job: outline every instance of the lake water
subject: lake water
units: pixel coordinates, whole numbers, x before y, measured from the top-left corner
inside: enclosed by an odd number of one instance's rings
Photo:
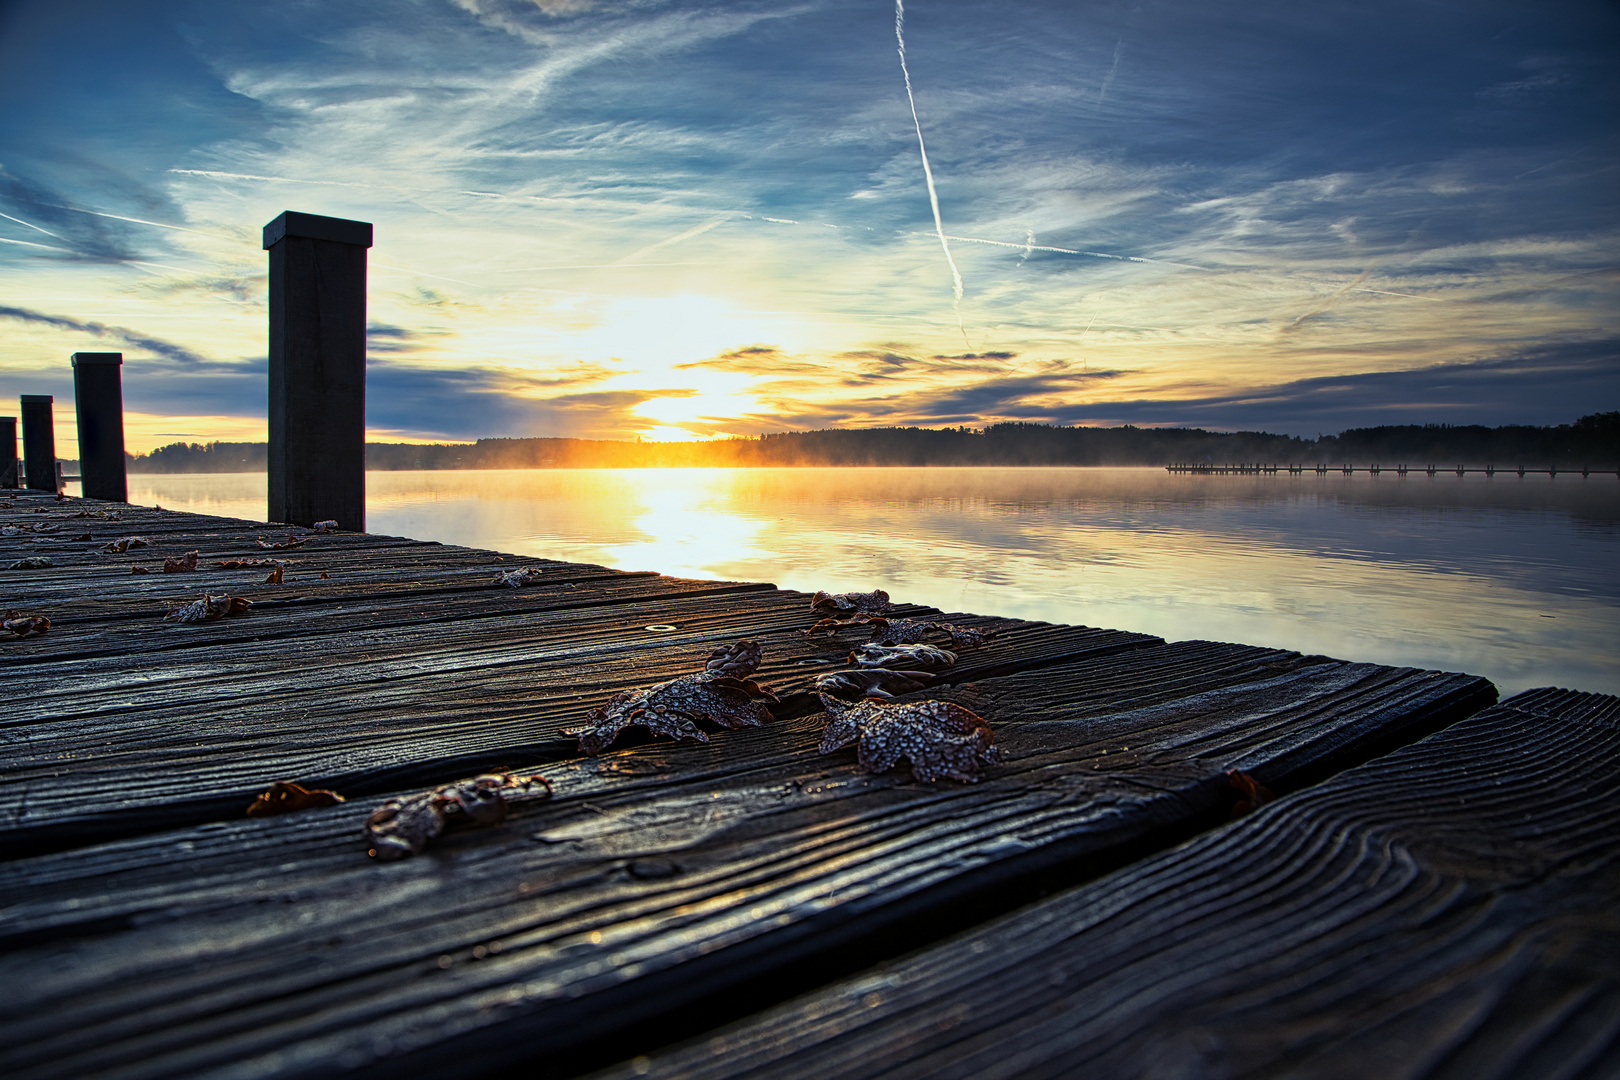
[[[1473,672],[1493,679],[1505,695],[1544,684],[1620,694],[1620,481],[1614,476],[1246,476],[1172,476],[1159,469],[878,469],[570,470],[369,473],[368,522],[370,531],[681,576],[763,581],[805,591],[885,588],[894,598],[959,611],[1144,631],[1172,639],[1203,638],[1288,648],[1358,660]],[[263,474],[131,476],[132,502],[262,520],[266,506]]]

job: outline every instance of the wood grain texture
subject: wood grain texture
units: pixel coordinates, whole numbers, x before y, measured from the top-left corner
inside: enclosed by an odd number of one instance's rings
[[[1473,677],[1338,662],[1240,646],[1182,642],[961,684],[940,695],[973,707],[994,724],[1007,759],[980,785],[917,784],[901,772],[864,776],[850,751],[817,756],[818,715],[716,734],[708,744],[653,744],[545,768],[558,797],[519,809],[504,827],[449,836],[420,856],[391,865],[368,862],[358,833],[364,802],[276,818],[223,822],[10,863],[0,892],[0,974],[31,991],[0,1019],[0,1065],[10,1076],[289,1076],[339,1072],[444,1074],[468,1061],[558,1076],[719,1022],[1032,898],[1038,885],[1126,860],[1223,815],[1232,798],[1223,770],[1241,766],[1282,790],[1327,761],[1343,761],[1383,728],[1444,723],[1495,698],[1489,683]]]
[[[750,1078],[1324,1077],[1602,1079],[1620,1075],[1620,698],[1550,689],[1527,692],[1414,745],[1273,804],[1230,826],[899,961],[885,964],[723,1030],[603,1072],[599,1077]]]

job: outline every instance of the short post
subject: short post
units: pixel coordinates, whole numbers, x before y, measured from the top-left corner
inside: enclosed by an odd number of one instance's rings
[[[53,395],[20,395],[22,417],[26,486],[30,489],[58,492],[54,436]]]
[[[0,490],[19,487],[18,472],[18,460],[16,452],[17,417],[0,417]]]
[[[269,253],[269,376],[268,515],[272,521],[309,526],[320,520],[335,520],[341,530],[365,530],[365,485],[366,251],[372,244],[373,226],[369,223],[287,211],[264,227],[263,246]]]
[[[72,358],[79,446],[81,490],[83,497],[127,503],[127,488],[121,388],[122,353],[74,353]]]

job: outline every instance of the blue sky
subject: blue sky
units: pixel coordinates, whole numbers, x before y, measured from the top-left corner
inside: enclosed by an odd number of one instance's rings
[[[0,8],[0,396],[55,392],[65,449],[72,445],[70,352],[123,350],[131,446],[264,436],[265,285],[260,227],[286,208],[371,221],[369,421],[374,439],[463,439],[503,435],[687,438],[816,427],[995,422],[1183,424],[1312,434],[1379,422],[1556,423],[1619,405],[1620,12],[1612,3],[1382,2],[909,3],[905,11],[906,57],[941,212],[937,228],[897,49],[895,7],[885,2],[664,3],[653,0],[366,0],[291,3],[13,0]]]

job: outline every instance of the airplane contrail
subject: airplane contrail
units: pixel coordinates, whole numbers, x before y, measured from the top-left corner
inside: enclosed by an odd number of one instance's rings
[[[57,234],[48,230],[23,220],[4,213],[0,213],[0,217],[24,226],[52,237],[59,239],[64,239]]]
[[[614,265],[624,265],[629,264],[663,248],[694,238],[715,228],[729,220],[730,215],[720,215],[703,224],[696,226],[676,235],[665,238],[637,250],[615,261]]]
[[[917,111],[906,59],[905,41],[903,36],[904,12],[903,0],[896,0],[895,30],[901,67],[919,144],[919,149],[938,238],[952,275],[953,283],[953,305],[964,341],[971,352],[971,347],[961,315],[960,304],[964,294],[962,278],[952,255],[944,232],[938,198]]]

